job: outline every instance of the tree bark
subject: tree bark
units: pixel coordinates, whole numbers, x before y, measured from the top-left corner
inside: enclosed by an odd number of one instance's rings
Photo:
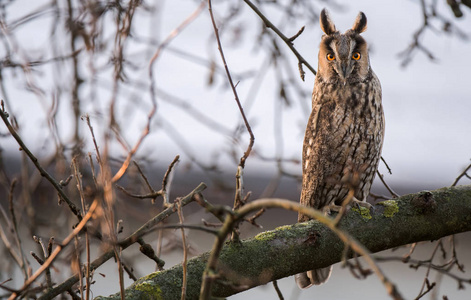
[[[252,238],[236,243],[226,242],[219,258],[219,270],[220,278],[213,283],[212,295],[216,297],[226,297],[268,282],[313,269],[325,267],[341,261],[346,246],[332,231],[316,220],[303,223],[283,226],[271,231],[264,232]],[[338,227],[362,244],[373,253],[416,242],[439,239],[446,236],[471,230],[471,185],[466,186],[452,187],[406,195],[394,200],[383,201],[374,206],[374,210],[362,214],[356,209],[351,209],[341,220]],[[182,265],[176,265],[170,269],[153,273],[141,278],[126,289],[125,299],[181,299]],[[209,256],[209,251],[188,261],[188,281],[186,299],[198,299],[204,270]],[[95,299],[120,299],[119,293],[108,297],[98,297]]]

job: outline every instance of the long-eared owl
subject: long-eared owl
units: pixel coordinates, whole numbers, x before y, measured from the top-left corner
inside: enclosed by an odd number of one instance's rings
[[[337,30],[325,8],[320,15],[320,26],[324,33],[321,40],[318,58],[318,66],[312,98],[312,109],[307,126],[303,145],[302,162],[303,179],[300,203],[305,206],[313,207],[327,212],[341,205],[350,191],[354,191],[350,201],[369,207],[365,199],[369,194],[381,154],[384,134],[384,116],[381,101],[382,95],[380,82],[370,66],[367,42],[360,34],[366,30],[367,20],[363,12],[359,13],[351,29],[342,34]],[[303,288],[324,283],[330,276],[332,266],[296,274],[296,281],[299,287]],[[298,222],[310,220],[308,216],[299,213]]]

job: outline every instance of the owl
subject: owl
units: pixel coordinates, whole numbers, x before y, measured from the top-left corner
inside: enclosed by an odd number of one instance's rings
[[[312,109],[305,133],[302,157],[302,168],[303,174],[300,204],[328,212],[339,209],[345,199],[366,207],[372,206],[366,202],[380,159],[385,127],[381,100],[382,94],[380,83],[370,65],[367,43],[360,34],[366,30],[367,20],[364,13],[359,13],[351,29],[342,34],[337,30],[325,8],[320,15],[320,26],[324,33],[321,40],[318,58],[318,67],[312,97]],[[332,266],[318,269],[296,275],[296,281],[300,289],[324,283],[331,274]],[[308,216],[299,213],[298,222],[310,220]],[[346,198],[349,191],[353,191],[353,197]]]

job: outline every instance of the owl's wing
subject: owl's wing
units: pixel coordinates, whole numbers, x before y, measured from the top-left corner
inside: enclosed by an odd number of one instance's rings
[[[318,103],[314,103],[312,111],[308,121],[304,138],[302,159],[303,177],[302,188],[300,202],[302,205],[311,207],[318,208],[319,204],[316,200],[315,194],[319,189],[319,185],[323,182],[324,166],[320,161],[321,157],[320,153],[323,142],[323,135],[320,131],[320,127],[322,127],[322,119],[325,118],[325,111],[322,105]],[[309,218],[302,217],[303,221]]]

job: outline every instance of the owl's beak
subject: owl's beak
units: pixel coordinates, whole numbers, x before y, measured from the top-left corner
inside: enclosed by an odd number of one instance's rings
[[[342,63],[344,62],[340,63],[341,74],[339,74],[345,86],[346,84],[347,79],[351,72],[351,69],[348,63]]]
[[[346,85],[347,71],[347,66],[346,64],[342,64],[342,66],[341,64],[342,74],[344,86]]]
[[[347,72],[347,64],[342,63],[341,66],[343,78],[346,78]]]

